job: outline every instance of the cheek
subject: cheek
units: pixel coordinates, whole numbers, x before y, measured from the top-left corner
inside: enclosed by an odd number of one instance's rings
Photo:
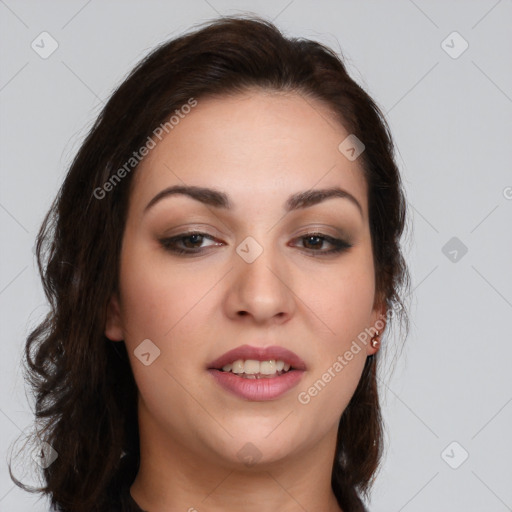
[[[324,323],[329,329],[322,329],[323,333],[316,341],[317,359],[308,378],[299,391],[298,402],[311,412],[318,411],[311,416],[319,419],[326,424],[336,421],[348,404],[359,382],[366,359],[367,338],[365,332],[372,324],[372,313],[375,291],[373,265],[371,258],[366,254],[359,254],[337,274],[335,279],[331,279],[330,284],[317,293],[323,302],[317,305]]]
[[[299,412],[306,422],[311,422],[311,428],[316,428],[320,431],[326,431],[338,422],[340,417],[350,401],[358,385],[367,358],[366,344],[361,342],[358,337],[370,324],[370,313],[373,297],[370,293],[360,294],[362,290],[358,289],[359,295],[349,293],[351,287],[339,291],[337,306],[330,311],[330,315],[327,319],[334,334],[330,333],[320,339],[315,340],[317,344],[317,358],[306,379],[297,392],[297,400],[299,404]]]
[[[120,273],[122,305],[122,320],[125,331],[125,342],[136,382],[145,407],[149,410],[172,430],[183,429],[182,435],[186,435],[187,429],[192,427],[183,419],[177,422],[171,412],[178,410],[188,410],[187,418],[203,418],[204,411],[185,391],[194,389],[193,373],[188,371],[190,352],[194,353],[194,339],[200,338],[195,330],[201,328],[201,323],[197,321],[198,316],[204,314],[202,298],[215,281],[212,274],[202,278],[203,287],[199,287],[199,275],[192,276],[169,266],[168,261],[150,254],[150,251],[133,247],[123,256]],[[145,366],[141,353],[149,353],[149,364]],[[144,351],[140,350],[142,346],[146,347]]]
[[[126,255],[122,261],[120,274],[123,322],[133,343],[138,338],[148,338],[158,340],[162,343],[171,336],[175,329],[199,303],[206,290],[211,286],[210,281],[214,282],[212,273],[208,276],[202,276],[201,281],[197,275],[192,275],[188,272],[181,272],[179,266],[171,266],[165,256],[160,254],[155,255],[153,251],[140,249],[135,247],[126,251]]]
[[[325,323],[329,328],[329,336],[327,336],[327,351],[331,356],[333,352],[344,350],[364,329],[370,326],[373,310],[375,290],[373,262],[366,252],[354,253],[349,264],[340,267],[340,271],[335,276],[331,276],[329,282],[323,285],[323,289],[318,291],[317,294],[323,302],[317,307],[325,319]]]
[[[125,331],[125,343],[130,356],[134,375],[141,393],[148,402],[154,401],[178,405],[187,398],[182,388],[192,389],[198,384],[194,380],[198,369],[202,371],[205,364],[204,345],[211,333],[212,324],[211,317],[218,310],[215,306],[219,301],[215,285],[226,271],[210,269],[204,272],[184,270],[177,264],[172,265],[166,253],[157,253],[147,248],[127,245],[122,260],[120,273],[122,305],[122,320]],[[143,340],[150,340],[156,347],[146,343],[158,356],[151,365],[145,367],[137,357]]]

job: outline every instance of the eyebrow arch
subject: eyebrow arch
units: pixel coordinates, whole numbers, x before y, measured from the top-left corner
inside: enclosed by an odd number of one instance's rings
[[[216,208],[231,209],[232,205],[228,197],[225,193],[211,188],[192,186],[175,185],[167,188],[161,191],[149,201],[144,210],[145,213],[158,202],[165,198],[175,195],[184,195],[192,198],[202,203]],[[355,205],[364,217],[363,210],[361,205],[354,196],[345,190],[338,187],[321,189],[313,189],[293,194],[286,200],[285,207],[286,212],[310,207],[331,198],[340,198],[347,199]]]

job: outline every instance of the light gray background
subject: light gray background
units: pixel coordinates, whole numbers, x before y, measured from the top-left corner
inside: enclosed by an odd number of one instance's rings
[[[31,406],[25,394],[20,364],[25,337],[47,311],[32,252],[35,234],[82,139],[105,100],[134,64],[157,44],[217,15],[251,11],[272,19],[289,34],[309,37],[343,50],[350,72],[386,112],[397,145],[410,208],[412,231],[404,244],[413,279],[412,328],[404,351],[392,375],[386,376],[384,410],[388,442],[386,456],[374,489],[371,511],[442,511],[487,512],[512,510],[511,383],[512,255],[512,136],[511,1],[322,1],[288,0],[262,1],[192,0],[188,2],[98,1],[26,1],[0,0],[2,59],[0,80],[1,132],[1,176],[0,205],[1,255],[0,288],[1,324],[0,365],[0,450],[4,462],[17,436],[31,424]],[[46,511],[48,506],[13,486],[4,463],[0,464],[0,511]],[[48,59],[42,59],[31,47],[31,43],[42,32],[47,30],[60,46]],[[440,45],[455,30],[470,44],[468,50],[454,60]],[[441,250],[455,236],[468,247],[468,252],[454,263]],[[470,457],[456,470],[447,465],[459,462],[465,449]],[[460,40],[447,39],[452,52],[462,49]],[[459,443],[454,449],[441,454],[452,441]]]

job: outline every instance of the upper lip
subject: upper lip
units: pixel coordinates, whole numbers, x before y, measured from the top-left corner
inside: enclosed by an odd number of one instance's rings
[[[291,368],[299,370],[305,370],[306,366],[303,360],[293,352],[280,346],[258,347],[247,345],[242,345],[225,353],[221,356],[213,361],[208,366],[209,369],[220,369],[224,366],[238,360],[257,360],[261,361],[276,360],[281,360],[286,363],[290,364]]]

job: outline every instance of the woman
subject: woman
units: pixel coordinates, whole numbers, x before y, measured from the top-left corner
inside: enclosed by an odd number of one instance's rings
[[[408,273],[399,245],[405,222],[405,200],[387,126],[376,104],[348,75],[341,60],[332,51],[313,41],[286,39],[271,23],[255,18],[222,18],[157,48],[134,69],[109,100],[78,153],[39,234],[37,246],[39,266],[51,310],[44,322],[30,334],[26,346],[27,374],[37,398],[36,447],[46,486],[41,489],[58,511],[282,510],[360,511],[378,466],[383,444],[376,373],[379,350],[393,312],[399,309],[404,321],[400,290],[408,285]]]

